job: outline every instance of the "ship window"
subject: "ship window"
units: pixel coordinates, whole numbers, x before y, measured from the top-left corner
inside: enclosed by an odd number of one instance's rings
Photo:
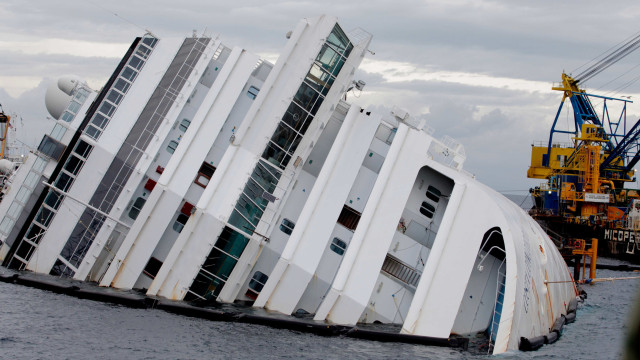
[[[71,101],[68,106],[68,110],[72,113],[75,114],[80,109],[81,105],[79,102],[75,101]]]
[[[152,48],[154,47],[157,41],[157,39],[153,37],[149,36],[150,37],[144,37],[142,40],[143,43]]]
[[[353,232],[356,228],[361,216],[361,214],[352,208],[346,205],[345,204],[340,214],[337,222],[345,227]]]
[[[200,186],[202,187],[206,187],[208,185],[209,181],[214,173],[216,169],[215,167],[205,162],[203,162],[194,182]]]
[[[144,61],[138,57],[136,56],[132,56],[130,61],[129,62],[129,66],[133,67],[134,69],[139,70],[142,66],[144,63]]]
[[[128,214],[130,218],[135,220],[138,216],[142,207],[143,207],[146,201],[147,200],[142,197],[138,197],[133,204]]]
[[[67,110],[68,111],[65,111],[61,117],[62,120],[66,122],[70,122],[74,119],[75,115]]]
[[[68,159],[65,165],[65,170],[69,172],[74,175],[77,175],[81,166],[83,163],[83,161],[77,157],[73,155],[71,155]]]
[[[54,186],[64,192],[66,192],[70,186],[73,179],[67,173],[63,172],[61,172]]]
[[[86,142],[82,140],[80,140],[76,146],[74,152],[77,154],[81,157],[86,159],[93,147]]]
[[[180,213],[177,218],[173,225],[173,230],[174,230],[179,233],[181,232],[189,218],[187,215]]]
[[[99,113],[96,113],[91,122],[97,127],[101,129],[104,129],[108,121],[108,118]]]
[[[295,226],[295,223],[290,220],[286,218],[284,219],[283,219],[281,224],[279,228],[280,228],[281,231],[290,236]]]
[[[330,246],[330,249],[334,252],[339,255],[343,255],[346,249],[347,245],[344,241],[336,237],[334,237],[332,242]]]
[[[59,141],[60,141],[66,132],[66,128],[60,125],[61,124],[56,124],[50,134],[51,137]]]
[[[59,160],[66,147],[65,145],[51,137],[47,135],[44,135],[38,148],[39,151],[43,154],[54,160]]]
[[[179,130],[183,132],[185,132],[188,128],[190,124],[190,120],[189,120],[185,118],[185,119],[182,120],[179,126]]]
[[[251,86],[248,91],[247,94],[248,97],[252,99],[255,99],[257,96],[259,92],[259,89],[253,86]]]
[[[419,212],[429,218],[432,218],[435,212],[435,207],[432,205],[426,202],[422,202]]]
[[[428,188],[426,194],[427,198],[437,203],[437,201],[438,203],[441,195],[442,195],[440,191],[436,188],[432,186],[428,186]]]
[[[125,94],[130,86],[130,83],[120,78],[115,82],[114,87],[115,88]]]
[[[144,274],[153,279],[154,279],[157,274],[159,271],[163,263],[155,257],[151,257],[145,267],[143,271]]]
[[[129,67],[124,67],[126,68],[122,71],[121,76],[122,77],[132,82],[137,74],[137,72],[136,71]]]
[[[174,140],[171,140],[168,145],[167,147],[167,151],[172,154],[174,153],[176,148],[177,148],[178,144],[178,142]]]
[[[58,193],[54,191],[50,191],[46,198],[45,199],[45,203],[49,206],[54,209],[58,209],[59,206],[61,201],[62,201],[61,197]]]
[[[107,96],[107,100],[108,100],[117,105],[118,104],[119,104],[123,96],[123,95],[118,92],[118,91],[111,89],[113,90],[110,90]]]
[[[107,102],[103,102],[99,110],[100,112],[108,117],[109,117],[113,114],[115,110],[115,106]]]
[[[249,283],[248,287],[258,293],[262,290],[264,286],[268,279],[267,275],[259,271],[257,271],[253,274],[252,278]]]

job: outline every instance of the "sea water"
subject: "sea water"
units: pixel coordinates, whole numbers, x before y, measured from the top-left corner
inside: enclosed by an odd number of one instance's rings
[[[135,309],[77,298],[14,284],[0,283],[0,359],[300,359],[483,359],[489,356],[456,349],[408,344],[388,343],[340,337],[326,337],[286,330],[274,329],[258,325],[218,322],[186,317],[151,309]],[[499,359],[618,359],[622,357],[624,340],[633,303],[638,300],[640,279],[601,282],[584,286],[589,298],[578,308],[576,322],[564,327],[562,337],[554,344],[544,346],[536,352],[511,351],[494,358]],[[640,273],[598,270],[597,278],[635,277]]]

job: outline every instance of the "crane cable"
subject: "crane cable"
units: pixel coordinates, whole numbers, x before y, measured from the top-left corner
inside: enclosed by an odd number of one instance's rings
[[[585,82],[625,57],[640,47],[640,33],[639,33],[621,45],[602,59],[589,67],[574,77],[577,82]]]

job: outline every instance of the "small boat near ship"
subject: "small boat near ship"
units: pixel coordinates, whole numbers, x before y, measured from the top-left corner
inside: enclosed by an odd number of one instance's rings
[[[147,295],[197,304],[234,303],[288,315],[306,314],[320,324],[388,323],[400,325],[402,334],[443,339],[483,335],[492,354],[554,342],[566,317],[575,310],[576,289],[562,256],[540,226],[523,209],[463,171],[464,147],[448,136],[437,140],[426,123],[400,108],[377,112],[345,101],[346,93],[363,91],[364,83],[353,78],[373,36],[360,28],[346,33],[333,16],[302,19],[291,33],[275,65],[244,49],[225,45],[218,36],[194,35],[184,38],[159,38],[150,33],[135,39],[103,88],[97,92],[76,76],[64,76],[48,88],[45,103],[57,125],[13,176],[13,182],[0,205],[0,260],[10,269],[81,280],[116,289],[138,289]]]

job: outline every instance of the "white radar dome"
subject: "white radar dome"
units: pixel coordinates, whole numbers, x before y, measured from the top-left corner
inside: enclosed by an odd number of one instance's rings
[[[0,159],[0,173],[5,174],[9,174],[13,171],[14,165],[14,163],[7,159]]]
[[[75,87],[80,83],[84,84],[86,87],[86,82],[79,77],[74,75],[66,75],[61,77],[56,81],[53,82],[48,86],[45,97],[45,104],[48,111],[54,119],[59,119],[62,114],[69,104],[72,97],[72,93]]]

